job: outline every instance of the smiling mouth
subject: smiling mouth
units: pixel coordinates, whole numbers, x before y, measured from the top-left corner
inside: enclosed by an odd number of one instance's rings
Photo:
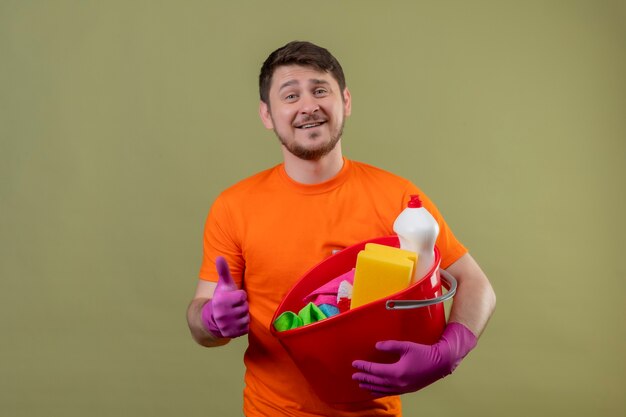
[[[299,126],[295,126],[299,129],[307,129],[314,128],[320,126],[325,123],[325,121],[323,122],[307,123]]]

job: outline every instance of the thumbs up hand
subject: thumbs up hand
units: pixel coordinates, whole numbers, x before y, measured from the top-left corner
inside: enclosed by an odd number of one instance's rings
[[[202,321],[206,329],[217,338],[232,338],[241,336],[247,334],[249,329],[249,310],[246,291],[238,289],[232,277],[226,260],[222,257],[216,258],[216,266],[219,278],[213,297],[202,308]]]

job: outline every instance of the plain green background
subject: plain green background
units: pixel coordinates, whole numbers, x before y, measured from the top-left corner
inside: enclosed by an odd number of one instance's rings
[[[434,199],[457,234],[489,275],[498,296],[497,310],[478,346],[451,377],[403,399],[406,416],[623,416],[626,412],[624,241],[626,204],[626,5],[617,1],[222,1],[0,1],[0,413],[4,416],[241,416],[244,339],[210,351],[193,344],[186,327],[185,309],[193,294],[201,258],[202,228],[209,206],[220,190],[251,174],[280,162],[279,145],[258,119],[257,77],[261,63],[272,50],[293,39],[310,40],[328,48],[341,60],[353,98],[353,114],[346,125],[343,150],[348,157],[385,168],[415,181]]]

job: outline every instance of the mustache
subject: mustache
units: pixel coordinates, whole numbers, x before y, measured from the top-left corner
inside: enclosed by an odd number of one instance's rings
[[[325,122],[328,120],[325,116],[314,113],[315,114],[309,115],[305,115],[298,118],[294,121],[293,125],[296,126],[300,126],[307,123],[318,122]]]

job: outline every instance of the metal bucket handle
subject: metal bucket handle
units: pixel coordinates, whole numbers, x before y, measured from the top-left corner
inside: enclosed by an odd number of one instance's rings
[[[444,294],[435,298],[424,300],[388,300],[386,303],[386,310],[401,310],[418,308],[432,305],[440,303],[452,298],[455,294],[457,289],[457,280],[448,272],[443,269],[439,270],[442,280],[448,285],[448,291]]]

